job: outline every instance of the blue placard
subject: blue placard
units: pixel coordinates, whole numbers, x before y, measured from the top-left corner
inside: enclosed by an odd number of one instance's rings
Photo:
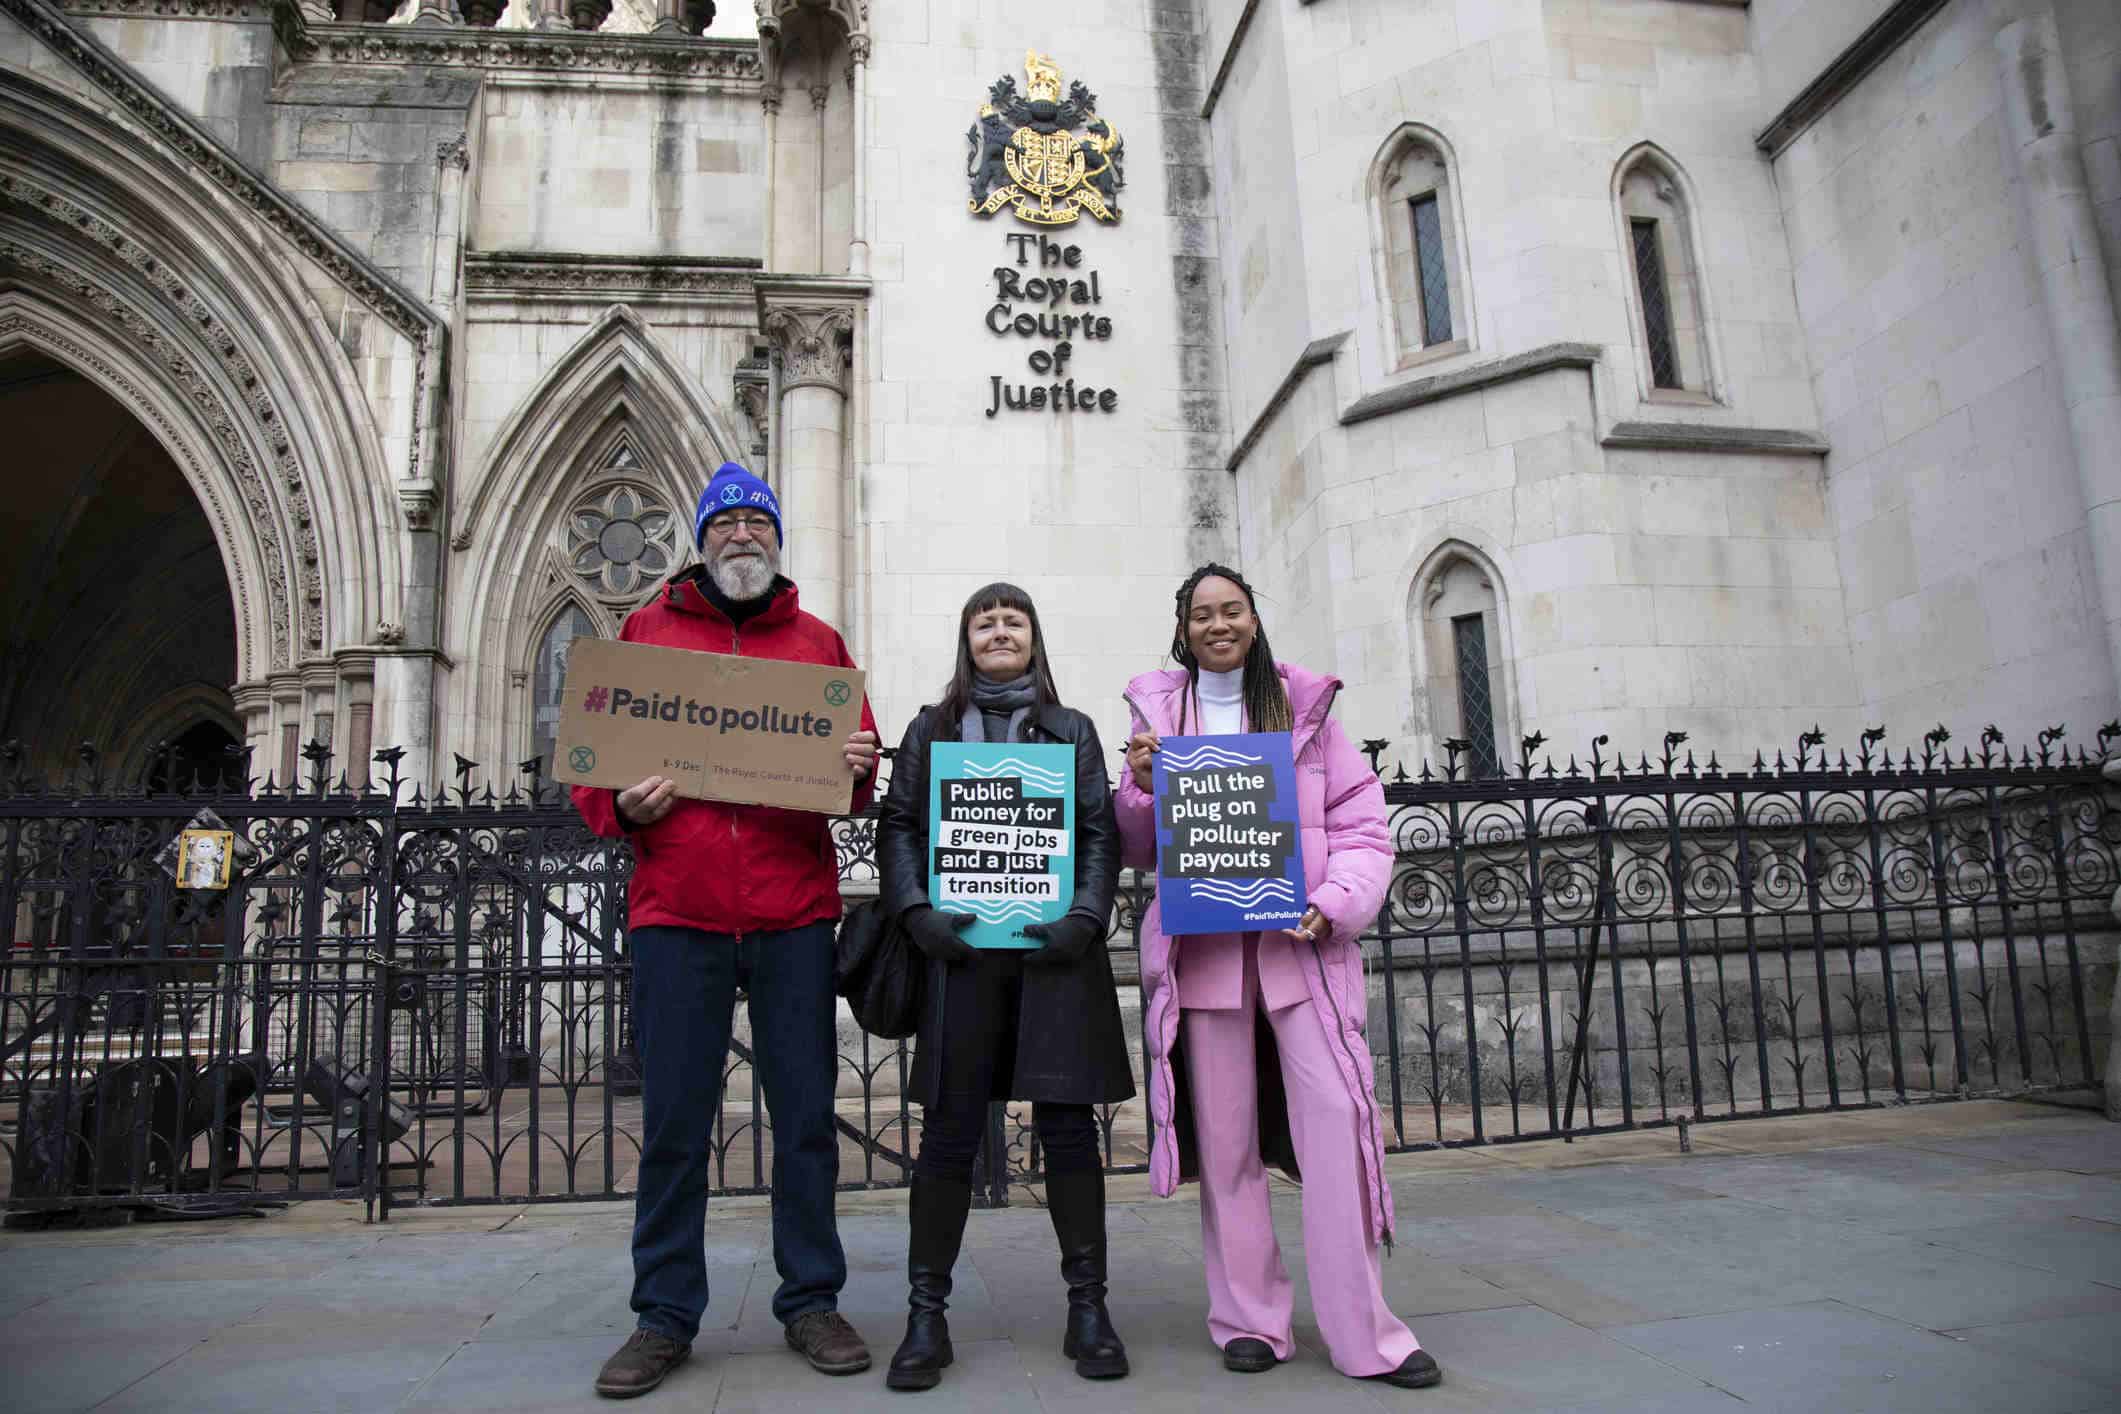
[[[1071,745],[932,743],[929,757],[929,901],[941,910],[974,914],[976,921],[960,935],[975,948],[1038,948],[1044,943],[1023,934],[1024,925],[1058,920],[1072,904],[1075,751]]]
[[[1291,735],[1284,733],[1164,737],[1154,757],[1153,787],[1157,810],[1158,885],[1162,926],[1167,935],[1250,932],[1294,927],[1308,906]]]

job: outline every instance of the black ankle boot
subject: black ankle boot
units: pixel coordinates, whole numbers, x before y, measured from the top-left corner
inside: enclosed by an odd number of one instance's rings
[[[911,1184],[908,1251],[909,1313],[906,1335],[888,1366],[887,1387],[896,1390],[923,1390],[935,1387],[953,1357],[945,1312],[971,1200],[971,1184],[937,1179],[916,1173]]]
[[[1077,1373],[1090,1380],[1124,1377],[1130,1370],[1127,1353],[1106,1309],[1107,1249],[1103,1172],[1098,1168],[1084,1171],[1049,1173],[1047,1180],[1047,1199],[1061,1254],[1061,1271],[1068,1288],[1068,1312],[1062,1353],[1075,1361]]]

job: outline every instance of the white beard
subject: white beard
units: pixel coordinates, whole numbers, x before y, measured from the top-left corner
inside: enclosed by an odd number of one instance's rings
[[[724,550],[708,567],[716,587],[731,600],[741,602],[757,599],[767,593],[779,571],[779,555],[777,549],[769,550],[754,543],[750,552],[739,552],[733,547]]]

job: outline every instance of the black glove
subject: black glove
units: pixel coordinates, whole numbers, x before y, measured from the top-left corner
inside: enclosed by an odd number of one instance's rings
[[[1065,966],[1077,963],[1086,955],[1091,945],[1102,937],[1103,929],[1096,923],[1083,915],[1070,913],[1051,923],[1025,925],[1024,936],[1043,939],[1046,945],[1025,955],[1025,964],[1039,966]]]
[[[909,911],[905,918],[906,929],[914,945],[929,959],[951,965],[973,961],[978,952],[956,935],[976,920],[971,914],[942,911],[930,905],[921,905]]]

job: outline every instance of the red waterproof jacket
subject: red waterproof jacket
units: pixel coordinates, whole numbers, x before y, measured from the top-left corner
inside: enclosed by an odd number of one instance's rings
[[[842,911],[835,846],[826,816],[811,812],[680,798],[668,815],[650,827],[626,831],[616,816],[616,791],[579,785],[572,790],[573,801],[591,830],[602,837],[630,839],[637,860],[629,892],[629,926],[677,926],[728,934],[783,930],[838,917]],[[625,620],[621,641],[753,657],[855,668],[838,631],[800,608],[796,586],[784,581],[767,609],[738,627],[706,599],[690,576],[675,579]],[[860,813],[872,803],[873,785],[865,782],[855,790],[850,811]],[[860,710],[860,728],[877,730],[866,695]]]

